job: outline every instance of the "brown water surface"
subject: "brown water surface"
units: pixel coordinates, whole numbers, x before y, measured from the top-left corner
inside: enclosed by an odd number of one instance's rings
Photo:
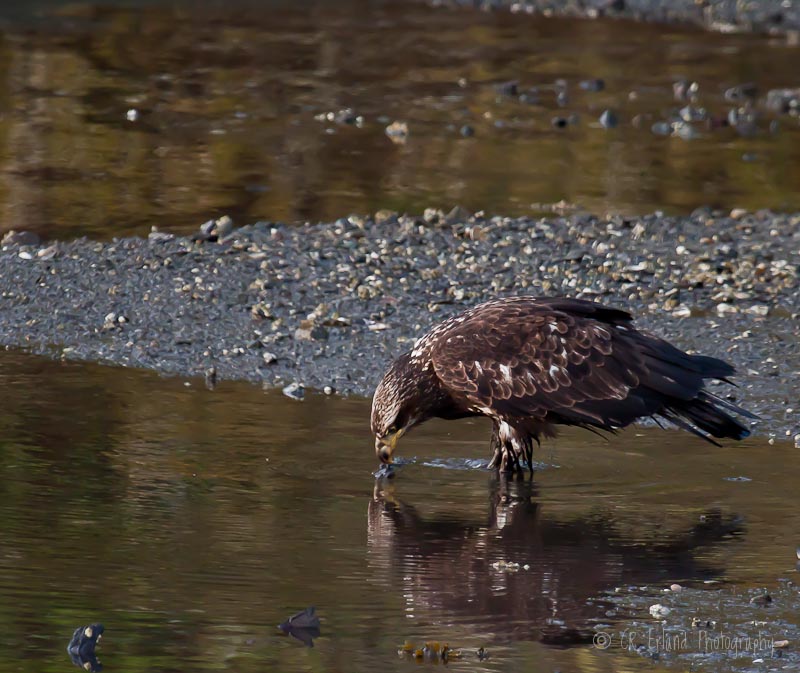
[[[241,223],[257,220],[323,220],[385,208],[420,212],[427,206],[462,206],[510,215],[533,213],[562,200],[595,212],[687,212],[698,206],[800,209],[800,128],[797,117],[782,116],[778,132],[768,130],[776,115],[762,105],[768,88],[800,86],[800,49],[759,36],[717,34],[629,22],[548,20],[497,13],[435,9],[422,3],[343,0],[339,2],[257,3],[233,0],[226,2],[159,2],[111,4],[39,2],[35,22],[12,2],[0,15],[0,197],[1,229],[34,229],[47,236],[69,238],[82,233],[97,237],[146,232],[153,226],[187,233],[212,216],[228,213]],[[699,82],[698,106],[720,123],[734,105],[722,99],[725,88],[751,81],[759,88],[757,127],[752,137],[743,137],[731,128],[699,129],[697,140],[655,136],[649,128],[686,103],[674,101],[672,83],[681,77]],[[537,86],[526,102],[497,93],[496,83],[518,79],[521,93]],[[394,144],[383,131],[394,120],[408,123],[407,142]],[[605,130],[595,122],[606,107],[617,112],[620,128]],[[550,122],[554,116],[578,115],[578,124],[557,130]],[[564,106],[557,103],[554,81],[565,79],[570,93]],[[578,82],[602,77],[605,90],[585,92]],[[353,124],[324,119],[349,107]],[[461,137],[464,125],[475,131],[473,137]]]
[[[486,428],[476,423],[430,423],[404,439],[396,478],[376,483],[365,400],[310,396],[302,403],[244,384],[225,384],[210,392],[199,384],[131,370],[54,362],[6,352],[0,356],[0,541],[0,672],[70,670],[65,648],[74,627],[99,620],[108,629],[98,652],[107,671],[163,670],[409,671],[416,663],[397,654],[399,644],[436,639],[470,651],[467,660],[450,664],[455,670],[596,672],[660,670],[647,659],[581,644],[596,626],[624,623],[625,611],[604,599],[616,586],[651,586],[657,591],[675,581],[693,586],[715,579],[747,588],[794,576],[794,550],[800,538],[800,517],[796,504],[796,451],[781,442],[769,447],[762,438],[719,449],[679,433],[634,429],[607,443],[585,432],[567,432],[537,454],[543,465],[533,481],[504,481],[476,466],[487,457]],[[312,650],[276,633],[275,626],[287,616],[313,603],[322,617],[322,634]],[[778,605],[766,627],[797,616]],[[471,654],[479,645],[489,648],[492,657],[481,663]]]

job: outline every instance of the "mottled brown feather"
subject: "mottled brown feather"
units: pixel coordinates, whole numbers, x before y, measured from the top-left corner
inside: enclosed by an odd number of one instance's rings
[[[711,437],[744,438],[750,431],[725,411],[753,417],[750,413],[703,390],[705,378],[727,379],[735,369],[717,358],[687,354],[654,335],[635,329],[627,312],[582,300],[559,298],[515,297],[485,302],[440,323],[416,342],[413,349],[396,360],[379,385],[373,402],[372,427],[378,439],[387,435],[392,428],[407,428],[433,417],[456,418],[472,415],[486,415],[496,422],[492,445],[519,455],[521,450],[530,458],[531,441],[551,432],[552,423],[610,430],[626,426],[642,416],[661,416],[712,442]]]
[[[543,420],[554,413],[579,422],[592,420],[607,425],[605,420],[582,405],[587,400],[624,399],[646,373],[642,357],[629,343],[625,332],[617,329],[631,318],[621,311],[610,311],[611,323],[604,323],[584,315],[593,313],[581,301],[566,305],[563,299],[554,306],[545,301],[520,298],[489,303],[455,321],[438,333],[429,351],[434,370],[444,386],[452,393],[463,394],[474,408],[490,409],[499,416],[534,416]],[[574,306],[584,310],[575,316]],[[572,314],[561,309],[573,308]]]

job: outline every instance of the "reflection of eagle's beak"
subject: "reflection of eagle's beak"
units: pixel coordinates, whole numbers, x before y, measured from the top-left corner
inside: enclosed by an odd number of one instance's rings
[[[387,464],[392,463],[392,455],[399,439],[404,434],[405,430],[402,428],[393,434],[383,438],[376,437],[375,446],[376,454],[381,462],[382,463]]]

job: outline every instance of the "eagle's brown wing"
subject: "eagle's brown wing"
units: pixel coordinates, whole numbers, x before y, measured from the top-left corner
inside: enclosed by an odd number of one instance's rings
[[[435,373],[452,396],[463,396],[474,411],[502,418],[529,417],[556,422],[613,429],[627,425],[639,417],[660,414],[687,427],[678,416],[686,417],[681,406],[691,402],[702,390],[704,377],[723,378],[733,373],[733,368],[720,360],[685,354],[665,341],[632,328],[629,314],[586,301],[566,299],[517,298],[486,303],[445,326],[437,335],[430,351]]]

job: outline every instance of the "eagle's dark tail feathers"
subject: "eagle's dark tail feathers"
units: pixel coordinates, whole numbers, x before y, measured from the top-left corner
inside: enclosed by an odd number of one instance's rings
[[[689,399],[671,398],[666,402],[659,414],[673,423],[714,444],[719,444],[710,438],[729,438],[740,440],[750,436],[750,430],[730,413],[756,420],[758,417],[737,405],[702,389],[695,396]],[[729,364],[713,357],[693,355],[688,357],[690,370],[704,379],[716,379],[731,383],[728,377],[734,374],[734,368]]]
[[[681,401],[673,402],[660,413],[671,422],[713,443],[719,445],[710,437],[721,438],[744,439],[751,434],[749,429],[725,411],[730,410],[750,418],[757,418],[739,406],[731,404],[705,391],[698,394],[696,398],[687,402]]]

